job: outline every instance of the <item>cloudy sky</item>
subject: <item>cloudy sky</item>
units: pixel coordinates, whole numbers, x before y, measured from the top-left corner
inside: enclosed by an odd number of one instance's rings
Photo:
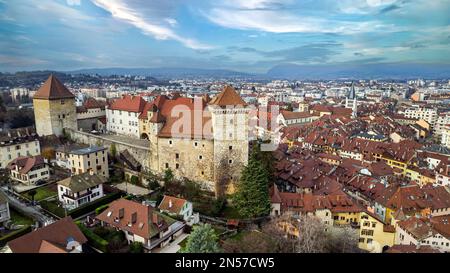
[[[220,68],[251,72],[264,72],[275,65],[282,63],[310,64],[389,63],[409,63],[450,64],[450,1],[444,0],[189,0],[0,0],[0,71],[32,70],[37,69],[68,70],[83,68],[118,67],[175,67]]]

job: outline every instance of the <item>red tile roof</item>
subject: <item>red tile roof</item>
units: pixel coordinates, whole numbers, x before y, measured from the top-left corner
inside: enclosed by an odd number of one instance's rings
[[[57,99],[72,98],[76,97],[57,79],[52,73],[47,80],[44,83],[38,90],[35,94],[33,98],[36,99]]]
[[[168,226],[164,219],[156,213],[152,207],[122,198],[111,203],[108,208],[96,217],[97,219],[122,230],[129,231],[142,237],[148,239],[155,235],[153,231],[157,230],[161,231],[166,230]],[[135,221],[133,224],[133,217]]]
[[[19,173],[23,174],[27,174],[33,167],[45,164],[44,159],[41,155],[37,155],[37,156],[24,157],[20,157],[15,159],[9,163],[7,167],[11,170],[15,170],[17,165]]]
[[[41,251],[47,253],[59,253],[67,247],[68,240],[72,239],[81,244],[88,242],[86,238],[74,222],[70,216],[68,216],[57,221],[47,226],[43,227],[9,242],[8,245],[13,253],[40,253]],[[58,250],[54,248],[60,248]]]
[[[184,199],[179,198],[171,196],[165,195],[164,195],[163,199],[159,205],[158,208],[162,211],[167,211],[170,213],[179,214],[181,210],[186,203],[187,201]]]
[[[220,93],[209,102],[210,105],[216,105],[221,107],[230,106],[238,106],[236,105],[246,106],[247,104],[242,99],[236,92],[234,88],[230,86],[225,86],[222,92]]]
[[[109,108],[109,109],[113,110],[117,110],[130,112],[141,113],[144,109],[146,102],[142,97],[138,96],[124,95],[122,98],[114,100],[111,104]]]

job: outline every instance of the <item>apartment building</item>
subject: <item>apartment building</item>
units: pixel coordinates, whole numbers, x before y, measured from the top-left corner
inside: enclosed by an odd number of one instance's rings
[[[33,156],[40,155],[41,151],[38,136],[33,128],[29,127],[25,127],[27,128],[22,128],[10,130],[6,133],[0,133],[0,168],[6,168],[9,162],[19,157],[24,156]]]
[[[420,119],[424,120],[429,123],[432,127],[434,127],[437,121],[438,117],[438,112],[436,108],[426,107],[414,105],[413,106],[406,109],[404,115],[408,118]]]
[[[106,147],[91,146],[86,148],[77,149],[67,152],[68,164],[68,168],[70,168],[72,174],[80,174],[92,171],[95,174],[103,176],[107,178],[109,177],[108,162],[108,155]]]

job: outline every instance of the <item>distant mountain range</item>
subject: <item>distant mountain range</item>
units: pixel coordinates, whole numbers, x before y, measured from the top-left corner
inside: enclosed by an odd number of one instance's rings
[[[100,68],[84,69],[73,71],[67,71],[64,73],[77,74],[96,74],[104,76],[113,75],[121,75],[150,76],[158,78],[191,77],[199,77],[230,78],[234,77],[262,79],[304,79],[317,80],[321,79],[325,80],[332,79],[407,79],[416,78],[439,79],[450,78],[450,65],[428,64],[347,64],[325,65],[299,65],[287,63],[275,66],[267,71],[267,73],[255,74],[241,72],[223,69],[210,69],[188,68],[177,67],[169,68]]]
[[[440,79],[450,78],[450,65],[426,64],[380,64],[350,64],[328,65],[307,65],[285,64],[281,64],[274,67],[269,70],[266,75],[273,78],[302,79],[340,79],[344,78],[365,79],[404,79],[417,78]]]
[[[115,75],[150,76],[160,78],[187,77],[218,77],[216,78],[225,77],[225,78],[232,77],[252,77],[253,75],[246,73],[229,70],[221,69],[210,69],[188,68],[175,67],[171,68],[102,68],[84,69],[73,71],[68,71],[64,73],[77,74],[96,74],[104,76]]]

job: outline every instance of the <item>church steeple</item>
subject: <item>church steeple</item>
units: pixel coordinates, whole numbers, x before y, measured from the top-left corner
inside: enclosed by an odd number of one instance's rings
[[[345,108],[349,108],[352,109],[352,118],[356,118],[357,116],[357,105],[356,92],[354,83],[353,81],[349,92],[346,98],[345,107]]]

